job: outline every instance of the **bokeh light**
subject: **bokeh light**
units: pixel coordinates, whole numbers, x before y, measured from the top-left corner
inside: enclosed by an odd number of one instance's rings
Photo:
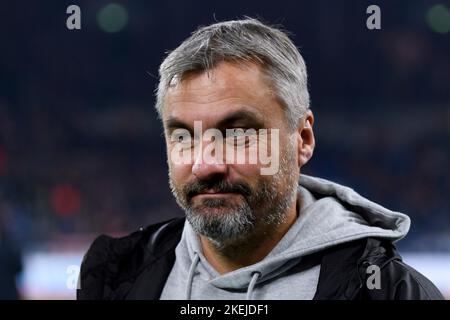
[[[124,29],[128,22],[129,17],[128,16],[128,12],[126,8],[121,5],[114,3],[112,3],[105,6],[98,12],[97,17],[97,22],[101,30],[102,30],[108,33],[115,33],[120,31]]]
[[[448,33],[450,30],[450,11],[445,5],[441,4],[436,4],[429,9],[426,14],[426,20],[429,26],[434,32],[442,34]]]
[[[50,202],[53,209],[57,215],[62,216],[70,216],[76,213],[80,208],[80,192],[70,185],[62,184],[55,187],[52,191],[50,197]]]

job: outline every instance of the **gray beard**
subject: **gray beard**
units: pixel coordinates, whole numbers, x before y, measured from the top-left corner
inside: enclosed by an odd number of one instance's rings
[[[192,206],[186,199],[181,190],[176,189],[171,178],[169,181],[172,192],[181,208],[185,211],[186,217],[195,232],[209,239],[216,249],[220,250],[232,246],[238,246],[244,243],[251,238],[257,238],[258,234],[262,234],[286,221],[290,206],[295,199],[297,193],[298,181],[298,176],[293,169],[289,168],[289,164],[292,163],[292,154],[281,156],[280,166],[280,170],[270,181],[262,183],[262,187],[247,198],[239,205],[230,206],[224,199],[210,199],[204,200],[200,206]],[[284,178],[286,181],[286,187],[285,192],[279,191],[279,184]]]

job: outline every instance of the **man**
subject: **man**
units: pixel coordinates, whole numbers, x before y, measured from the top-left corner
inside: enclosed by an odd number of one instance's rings
[[[301,167],[311,159],[315,144],[313,131],[314,117],[309,108],[306,67],[298,50],[284,32],[253,19],[244,19],[213,24],[199,29],[167,56],[161,66],[156,108],[163,122],[167,149],[170,185],[177,202],[185,211],[186,217],[153,225],[118,240],[102,235],[94,241],[82,264],[78,299],[442,299],[441,294],[430,281],[402,261],[393,244],[408,233],[410,221],[406,215],[391,211],[364,198],[351,189],[326,180],[300,174]]]

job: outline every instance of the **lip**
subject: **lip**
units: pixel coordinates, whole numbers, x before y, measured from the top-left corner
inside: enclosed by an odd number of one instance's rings
[[[208,192],[204,193],[200,193],[195,195],[194,197],[204,197],[209,198],[224,197],[228,196],[239,195],[236,193],[232,193],[214,192]]]

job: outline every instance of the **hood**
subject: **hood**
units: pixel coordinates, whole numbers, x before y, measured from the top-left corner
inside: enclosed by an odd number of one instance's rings
[[[252,291],[262,282],[269,280],[280,275],[301,262],[302,257],[346,242],[368,237],[375,237],[389,239],[394,242],[404,237],[408,232],[410,225],[409,217],[401,213],[389,210],[361,196],[352,189],[327,180],[302,174],[299,179],[298,194],[299,217],[280,241],[264,259],[255,264],[221,275],[207,262],[203,255],[198,237],[195,233],[187,220],[184,229],[181,242],[184,248],[176,248],[185,253],[177,252],[177,259],[182,259],[181,263],[184,267],[188,275],[186,293],[186,299],[190,298],[194,274],[198,275],[205,281],[215,287],[228,290],[239,289],[247,289],[247,298],[251,298]]]

